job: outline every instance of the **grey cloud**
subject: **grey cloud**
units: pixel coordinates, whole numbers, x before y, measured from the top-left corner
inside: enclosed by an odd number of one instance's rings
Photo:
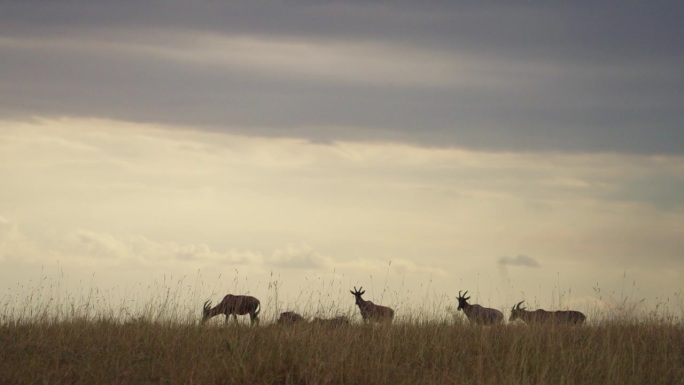
[[[673,212],[684,208],[684,197],[681,193],[684,189],[684,177],[677,170],[670,173],[643,175],[638,175],[615,186],[600,197],[607,200],[614,201],[634,202],[650,204],[664,210]]]
[[[195,1],[192,6],[156,0],[125,3],[100,1],[78,2],[25,1],[4,1],[2,18],[3,34],[32,34],[71,33],[88,28],[101,31],[122,28],[132,30],[139,28],[209,31],[224,34],[240,34],[353,40],[364,39],[400,41],[449,48],[460,46],[479,51],[502,52],[517,56],[576,57],[596,59],[598,52],[604,60],[615,56],[641,59],[644,55],[674,56],[682,50],[678,37],[684,30],[680,22],[684,7],[678,4],[660,4],[632,3],[619,5],[581,2],[554,5],[540,1],[517,2],[513,4],[413,3],[340,1],[298,2],[261,1],[253,2],[225,2]]]
[[[498,263],[501,265],[519,266],[528,267],[540,267],[539,262],[535,259],[531,257],[523,255],[519,255],[515,257],[503,257],[499,259]]]
[[[427,146],[453,146],[502,151],[537,151],[683,153],[684,133],[680,128],[684,115],[684,51],[677,37],[684,35],[682,7],[624,3],[618,8],[597,4],[550,5],[533,2],[502,6],[481,5],[407,4],[348,2],[265,2],[194,3],[192,9],[157,1],[129,3],[114,2],[60,3],[36,1],[6,3],[0,21],[1,84],[0,113],[7,119],[68,116],[95,117],[189,127],[248,135],[297,137],[319,142],[343,140],[404,142]],[[335,62],[320,64],[327,76],[250,67],[223,66],[154,55],[154,49],[192,47],[195,35],[227,37],[244,36],[265,40],[305,44],[363,43],[404,52],[423,52],[427,63],[447,54],[455,67],[440,75],[443,80],[424,84],[373,81],[373,72],[365,73],[366,82],[355,82],[336,75]],[[28,41],[77,41],[76,47],[32,46]],[[459,68],[465,58],[475,58],[479,66]],[[453,83],[456,76],[472,79],[472,83]],[[416,67],[416,79],[432,70]],[[140,42],[149,47],[131,47]]]

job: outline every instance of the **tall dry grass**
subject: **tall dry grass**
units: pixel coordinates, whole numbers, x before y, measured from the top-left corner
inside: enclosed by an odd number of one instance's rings
[[[651,319],[641,322],[609,322],[578,327],[533,327],[517,324],[494,327],[475,327],[459,323],[404,323],[387,326],[353,325],[349,327],[325,328],[309,324],[284,327],[272,324],[253,327],[231,324],[219,326],[169,322],[132,321],[124,323],[106,319],[6,322],[0,326],[0,384],[374,384],[684,384],[684,327],[680,324]]]
[[[639,315],[625,302],[618,312],[589,314],[590,322],[582,326],[555,326],[533,327],[515,323],[494,327],[474,327],[467,323],[461,313],[447,307],[448,301],[441,297],[428,302],[413,319],[407,309],[391,326],[354,324],[346,327],[332,328],[309,324],[278,326],[273,321],[279,307],[277,284],[269,284],[269,298],[265,298],[261,326],[254,327],[215,320],[204,325],[198,324],[203,297],[193,285],[178,284],[173,288],[166,284],[151,287],[156,294],[145,302],[124,293],[118,301],[115,293],[91,289],[65,294],[60,285],[41,280],[37,288],[29,288],[28,295],[10,293],[0,297],[0,384],[466,384],[684,384],[684,325],[681,316],[672,316],[672,310]],[[309,315],[332,316],[352,312],[358,323],[358,312],[351,297],[346,311],[342,305],[331,306],[332,295],[328,289],[318,301],[310,298],[298,304]],[[684,307],[678,302],[679,313],[684,314]]]

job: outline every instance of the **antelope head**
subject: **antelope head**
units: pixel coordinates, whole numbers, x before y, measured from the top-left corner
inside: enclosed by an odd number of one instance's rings
[[[359,305],[363,304],[365,301],[360,297],[366,292],[360,287],[357,291],[356,287],[354,287],[354,291],[349,291],[355,296],[356,302],[356,304]]]
[[[516,304],[511,310],[511,317],[510,315],[509,321],[513,321],[521,317],[521,316],[525,309],[525,307],[521,307],[521,306],[524,301],[524,300]]]
[[[467,302],[470,298],[471,297],[465,297],[466,294],[467,296],[468,291],[467,291],[464,293],[462,295],[460,290],[457,299],[459,303],[457,310],[462,310],[470,306]]]
[[[205,302],[203,308],[203,315],[202,322],[204,322],[210,317],[211,301],[209,300]]]
[[[469,301],[470,297],[466,297],[466,294],[468,294],[468,290],[464,293],[462,295],[460,289],[458,292],[458,297],[455,298],[458,300],[458,309],[455,310],[462,310],[470,306],[471,305],[467,302]]]

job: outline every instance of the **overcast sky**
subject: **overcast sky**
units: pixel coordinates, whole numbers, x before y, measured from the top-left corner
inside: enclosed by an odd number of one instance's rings
[[[441,313],[459,290],[470,290],[481,304],[504,309],[523,299],[542,307],[611,307],[626,297],[647,309],[668,303],[682,313],[684,264],[684,7],[675,2],[576,2],[560,5],[529,1],[506,5],[430,2],[282,1],[218,2],[202,0],[188,6],[179,2],[43,1],[0,1],[0,278],[6,298],[44,275],[61,276],[71,289],[86,281],[119,292],[173,277],[188,277],[183,285],[195,287],[191,300],[218,299],[228,291],[249,292],[263,299],[271,311],[293,309],[314,314],[319,302],[337,302],[341,311],[353,311],[350,286],[365,286],[369,299],[402,309],[417,309],[425,299]]]

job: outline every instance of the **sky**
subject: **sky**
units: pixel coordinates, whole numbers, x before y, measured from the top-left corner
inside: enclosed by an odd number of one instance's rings
[[[356,314],[350,288],[364,286],[366,299],[396,308],[398,317],[452,314],[458,292],[468,290],[473,302],[504,310],[523,299],[532,307],[611,311],[622,309],[684,311],[684,25],[684,6],[674,2],[578,2],[557,5],[539,1],[485,3],[320,1],[182,2],[35,1],[0,1],[0,302],[15,304],[53,296],[57,305],[82,300],[95,290],[107,307],[129,307],[172,289],[187,309],[230,293],[260,297],[267,315],[292,309],[310,316],[322,313]]]

